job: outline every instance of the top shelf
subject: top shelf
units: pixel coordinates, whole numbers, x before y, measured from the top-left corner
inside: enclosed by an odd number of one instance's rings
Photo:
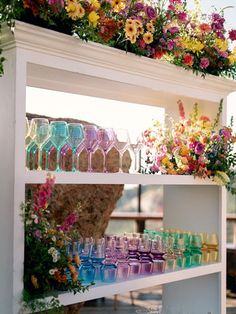
[[[55,175],[56,178],[55,181],[56,184],[130,184],[153,185],[217,185],[209,179],[205,179],[195,178],[193,176],[183,175],[163,175],[141,174],[117,173],[103,173],[71,172],[49,172]],[[46,171],[27,171],[25,174],[24,182],[30,184],[44,183],[47,173]]]
[[[37,87],[93,96],[127,101],[153,105],[164,104],[167,100],[176,102],[177,97],[186,98],[211,102],[216,102],[236,90],[236,85],[235,81],[209,75],[205,79],[181,68],[165,62],[137,56],[133,54],[103,45],[91,42],[87,43],[68,35],[16,21],[13,35],[7,26],[2,28],[2,34],[1,47],[6,50],[18,48],[19,59],[27,64],[27,85]]]

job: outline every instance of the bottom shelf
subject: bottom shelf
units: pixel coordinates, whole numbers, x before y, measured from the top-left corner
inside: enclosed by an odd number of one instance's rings
[[[71,293],[61,293],[59,296],[60,303],[63,305],[73,304],[86,301],[103,297],[107,297],[116,294],[120,294],[140,289],[169,283],[202,276],[216,273],[220,273],[223,269],[222,263],[216,263],[214,264],[206,265],[187,269],[181,270],[174,272],[170,272],[162,274],[158,274],[146,276],[140,276],[137,278],[132,279],[113,283],[98,283],[93,286],[86,292],[75,295]]]

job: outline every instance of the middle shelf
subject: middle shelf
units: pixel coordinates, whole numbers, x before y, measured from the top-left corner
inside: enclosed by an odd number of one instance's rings
[[[191,175],[163,175],[141,174],[119,173],[108,173],[68,172],[49,172],[56,177],[55,183],[58,184],[140,184],[145,185],[149,184],[158,185],[216,185],[216,183],[209,179],[204,179],[196,178]],[[24,177],[24,182],[30,184],[44,183],[47,173],[46,171],[26,171]]]

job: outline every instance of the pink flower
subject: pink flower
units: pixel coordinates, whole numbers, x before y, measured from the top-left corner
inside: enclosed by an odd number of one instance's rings
[[[140,48],[145,49],[146,45],[143,39],[144,38],[140,38],[138,41],[138,45],[139,43]]]
[[[171,34],[175,34],[175,33],[179,32],[179,28],[175,26],[168,28],[168,30]]]
[[[231,138],[231,129],[225,128],[226,129],[221,129],[219,132],[220,135],[224,137],[225,140],[230,140]]]
[[[206,69],[209,65],[209,59],[205,57],[203,57],[202,59],[201,57],[200,64],[200,68],[202,69]]]
[[[181,22],[185,22],[187,18],[187,13],[183,11],[181,12],[180,12],[177,14],[178,18]]]
[[[230,40],[234,41],[235,39],[236,41],[236,30],[234,29],[233,29],[229,31],[229,36]]]
[[[54,5],[58,5],[62,7],[64,7],[64,0],[48,0],[48,4],[54,6]]]
[[[167,44],[167,48],[169,51],[173,50],[175,44],[173,40],[170,40]]]
[[[35,229],[34,236],[39,239],[43,236],[42,235],[41,232],[38,228],[36,231]]]
[[[76,213],[71,213],[70,215],[69,213],[69,217],[68,215],[65,220],[61,226],[60,225],[59,230],[61,230],[65,232],[70,230],[71,226],[73,226],[78,220],[78,214]]]
[[[184,120],[185,118],[185,114],[183,102],[180,100],[179,99],[177,103],[179,107],[179,113],[180,119]]]

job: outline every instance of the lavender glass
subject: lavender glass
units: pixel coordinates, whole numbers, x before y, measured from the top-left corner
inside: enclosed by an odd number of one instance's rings
[[[88,153],[88,172],[92,172],[93,171],[92,166],[92,155],[95,149],[98,144],[98,140],[97,127],[93,125],[85,125],[84,128],[84,139],[85,147]]]
[[[106,166],[106,160],[107,154],[110,149],[114,143],[115,141],[115,134],[113,129],[111,128],[100,128],[98,131],[98,143],[101,148],[102,148],[104,155],[104,159],[103,170],[104,172],[108,172]]]

